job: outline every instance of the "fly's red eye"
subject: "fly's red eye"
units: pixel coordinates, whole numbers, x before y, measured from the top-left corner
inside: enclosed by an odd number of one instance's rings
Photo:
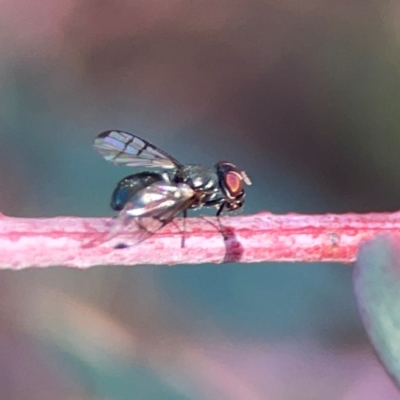
[[[226,186],[228,190],[232,196],[236,196],[240,194],[243,190],[242,183],[242,179],[240,175],[239,175],[235,172],[228,172],[225,176],[225,178],[224,178]]]

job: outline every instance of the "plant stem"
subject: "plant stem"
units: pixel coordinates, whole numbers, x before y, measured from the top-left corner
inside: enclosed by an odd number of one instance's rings
[[[105,241],[113,221],[108,218],[85,218],[67,217],[28,219],[0,216],[0,269],[19,269],[30,267],[62,266],[84,268],[96,265],[123,265],[154,264],[161,265],[239,262],[247,263],[254,262],[284,261],[295,262],[340,262],[349,263],[355,260],[358,248],[361,242],[383,232],[400,234],[400,212],[395,213],[303,215],[294,214],[276,215],[270,213],[220,218],[222,230],[215,217],[188,218],[186,222],[185,247],[181,248],[182,236],[182,219],[177,219],[143,242],[135,246],[123,249],[114,249],[115,241]],[[118,241],[128,238],[130,233],[127,229],[118,236]]]

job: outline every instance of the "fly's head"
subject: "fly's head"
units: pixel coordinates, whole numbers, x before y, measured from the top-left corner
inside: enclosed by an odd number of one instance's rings
[[[244,171],[239,170],[236,166],[228,162],[224,161],[219,161],[215,166],[219,182],[220,188],[225,197],[226,205],[226,209],[229,211],[233,211],[238,210],[244,206],[245,191],[243,186],[243,182],[248,185],[252,185],[250,180]]]

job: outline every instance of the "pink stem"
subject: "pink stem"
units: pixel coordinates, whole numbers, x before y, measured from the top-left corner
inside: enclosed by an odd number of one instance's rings
[[[182,220],[178,219],[165,227],[154,235],[138,245],[123,249],[115,249],[115,240],[105,241],[112,222],[109,218],[88,218],[62,217],[43,219],[28,219],[0,216],[0,269],[19,269],[29,267],[65,266],[84,268],[96,265],[181,264],[198,264],[202,263],[290,261],[303,262],[340,262],[349,263],[354,261],[361,242],[383,232],[400,233],[400,212],[395,213],[303,215],[294,214],[276,215],[264,212],[255,215],[228,217],[221,218],[222,233],[216,218],[188,218],[186,223],[185,246],[181,248],[182,236]],[[118,243],[129,237],[129,231],[124,231],[118,238]]]

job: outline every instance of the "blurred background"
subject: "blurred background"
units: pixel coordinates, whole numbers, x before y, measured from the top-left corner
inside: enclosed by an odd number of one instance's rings
[[[387,0],[205,0],[194,2],[178,0],[32,0],[1,0],[0,11],[0,211],[6,215],[23,217],[78,216],[112,216],[108,201],[117,181],[134,170],[109,165],[92,149],[92,139],[106,129],[123,129],[143,137],[184,162],[208,164],[227,158],[246,171],[254,183],[247,191],[246,214],[262,211],[303,213],[392,211],[400,208],[400,3]],[[335,264],[271,264],[159,267],[99,267],[83,271],[58,268],[0,273],[0,399],[144,400],[313,400],[400,399],[399,394],[375,357],[360,322],[351,285],[352,267]]]

